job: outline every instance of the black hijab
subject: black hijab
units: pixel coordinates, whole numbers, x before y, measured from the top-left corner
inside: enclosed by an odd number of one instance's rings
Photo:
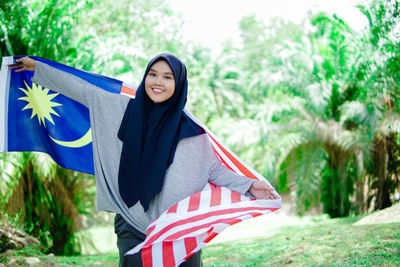
[[[200,127],[183,112],[187,97],[187,91],[188,85],[186,67],[178,58],[173,55],[164,53],[157,56],[150,61],[147,67],[143,78],[137,90],[135,99],[130,100],[126,109],[118,134],[119,139],[123,142],[119,169],[118,182],[120,195],[128,207],[135,205],[139,200],[145,211],[148,209],[149,204],[153,197],[161,191],[164,181],[166,171],[173,161],[176,148],[178,143],[181,139],[201,134],[205,131]],[[173,95],[165,101],[160,103],[154,103],[147,95],[145,88],[145,80],[151,66],[159,60],[165,60],[172,70],[175,82],[175,89]]]

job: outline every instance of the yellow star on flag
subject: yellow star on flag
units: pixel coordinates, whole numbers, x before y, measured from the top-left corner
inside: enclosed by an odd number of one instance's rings
[[[43,122],[44,127],[46,127],[45,120],[46,119],[54,125],[54,122],[52,118],[51,113],[57,116],[61,116],[52,108],[58,106],[63,105],[52,101],[51,100],[56,97],[59,93],[49,94],[49,89],[44,88],[40,85],[36,85],[35,83],[32,83],[32,88],[24,81],[26,88],[18,88],[24,92],[26,96],[18,98],[18,100],[23,100],[29,103],[21,110],[32,109],[31,119],[36,115],[41,126]]]

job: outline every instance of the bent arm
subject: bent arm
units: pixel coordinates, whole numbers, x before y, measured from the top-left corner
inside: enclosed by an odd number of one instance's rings
[[[209,171],[209,181],[217,186],[221,186],[226,187],[241,194],[258,199],[279,199],[280,197],[278,194],[268,181],[261,181],[257,179],[252,179],[245,176],[240,175],[226,167],[216,155],[212,148],[210,143],[209,156],[213,162]]]
[[[62,94],[88,107],[88,97],[92,94],[97,90],[99,90],[99,88],[78,77],[63,71],[59,70],[39,61],[36,61],[35,71],[33,76],[32,81],[47,88]]]
[[[210,143],[208,141],[209,148],[207,152],[208,153],[208,157],[210,161],[209,178],[209,182],[210,182],[217,186],[230,188],[229,189],[244,195],[246,194],[252,185],[255,180],[238,174],[231,170],[226,167],[216,155]]]

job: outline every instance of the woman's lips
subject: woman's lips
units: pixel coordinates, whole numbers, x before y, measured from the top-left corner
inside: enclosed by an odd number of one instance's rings
[[[156,94],[161,94],[165,91],[159,88],[152,88],[153,93]]]

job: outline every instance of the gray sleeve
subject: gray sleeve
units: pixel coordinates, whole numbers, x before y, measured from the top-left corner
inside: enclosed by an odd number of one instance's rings
[[[227,168],[215,154],[210,143],[210,154],[209,156],[212,163],[211,167],[209,171],[209,182],[210,182],[217,186],[221,186],[226,187],[243,195],[245,195],[248,191],[254,181],[254,180],[245,176],[240,175],[231,170]]]
[[[45,87],[62,94],[88,107],[88,96],[99,90],[99,88],[78,77],[63,71],[59,70],[39,61],[36,61],[35,71],[33,76],[32,81]]]

